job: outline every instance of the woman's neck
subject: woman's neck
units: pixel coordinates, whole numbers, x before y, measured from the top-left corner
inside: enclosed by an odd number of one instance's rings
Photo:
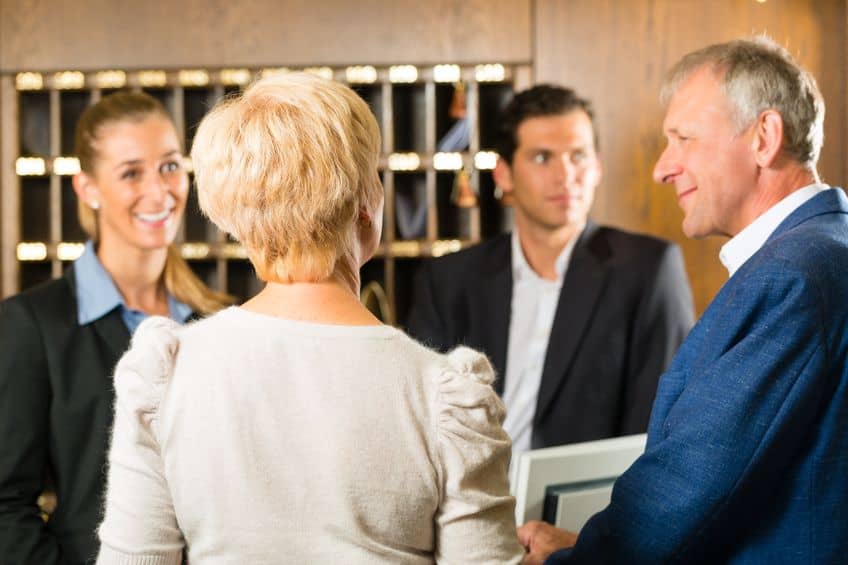
[[[150,314],[168,315],[169,309],[163,274],[168,252],[167,248],[148,250],[143,250],[127,246],[118,246],[105,241],[97,245],[97,256],[112,279],[122,296],[127,307]]]
[[[358,294],[358,284],[352,286],[335,277],[319,282],[306,282],[284,283],[269,282],[261,292],[241,306],[246,310],[287,319],[317,323],[340,325],[381,325],[380,321],[366,308],[361,304]]]

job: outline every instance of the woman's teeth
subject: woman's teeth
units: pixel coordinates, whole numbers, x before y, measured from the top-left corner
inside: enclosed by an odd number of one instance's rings
[[[136,213],[135,216],[139,219],[145,222],[151,223],[155,223],[163,220],[167,218],[171,213],[171,209],[166,209],[158,213]]]

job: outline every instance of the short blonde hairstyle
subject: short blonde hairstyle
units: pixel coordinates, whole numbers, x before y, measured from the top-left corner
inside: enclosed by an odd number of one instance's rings
[[[666,105],[677,90],[692,73],[704,67],[709,68],[720,81],[724,92],[733,107],[733,118],[739,132],[749,127],[764,110],[772,109],[779,112],[784,123],[783,149],[793,158],[810,169],[814,169],[823,144],[825,107],[823,99],[813,76],[798,65],[786,49],[765,35],[749,39],[711,45],[686,55],[668,72],[661,91],[661,102]]]
[[[327,279],[340,271],[343,276],[353,275],[359,267],[356,256],[356,220],[363,209],[373,218],[383,197],[378,173],[380,134],[376,120],[365,102],[354,91],[340,83],[303,73],[290,73],[261,79],[247,88],[243,95],[222,100],[201,120],[191,151],[201,210],[219,227],[243,243],[260,279],[275,282],[314,282]]]

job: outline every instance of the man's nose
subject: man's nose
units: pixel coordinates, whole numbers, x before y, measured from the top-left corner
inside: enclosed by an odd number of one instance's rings
[[[564,153],[557,161],[557,172],[558,180],[568,183],[572,182],[577,172],[577,167],[573,162],[570,155]]]
[[[656,182],[661,184],[673,182],[674,178],[683,170],[674,158],[672,150],[667,146],[659,158],[653,170],[653,177]]]

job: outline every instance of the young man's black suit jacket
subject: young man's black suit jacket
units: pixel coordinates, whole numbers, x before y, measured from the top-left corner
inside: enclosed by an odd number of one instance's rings
[[[82,564],[96,557],[98,547],[95,530],[100,522],[105,481],[105,463],[113,417],[114,390],[112,376],[115,365],[129,345],[130,335],[118,309],[89,324],[79,326],[73,266],[60,278],[0,302],[0,561],[3,565],[30,564]],[[49,480],[55,486],[59,505],[46,524],[41,518],[35,502]]]
[[[662,240],[589,223],[577,242],[564,279],[549,340],[533,423],[532,448],[539,448],[645,432],[659,378],[692,325],[694,317],[691,293],[679,247]],[[445,256],[424,264],[419,272],[407,326],[410,334],[438,350],[447,350],[462,343],[488,354],[499,376],[494,387],[502,394],[506,369],[512,292],[511,238],[507,233],[464,251]]]

